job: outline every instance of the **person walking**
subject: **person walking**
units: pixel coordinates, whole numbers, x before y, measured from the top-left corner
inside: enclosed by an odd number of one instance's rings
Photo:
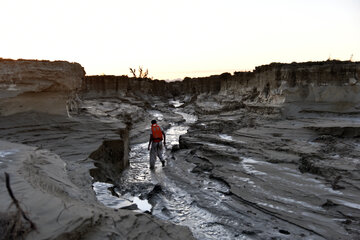
[[[163,152],[162,143],[166,149],[166,136],[164,132],[160,126],[158,125],[156,120],[152,120],[151,123],[151,130],[148,148],[149,151],[150,149],[150,169],[154,170],[156,159],[157,156],[159,158],[161,162],[163,167],[165,166],[165,161],[162,155],[163,155]]]

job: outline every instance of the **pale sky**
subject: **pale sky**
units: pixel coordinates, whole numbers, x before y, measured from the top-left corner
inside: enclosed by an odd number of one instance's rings
[[[122,75],[130,75],[129,67],[141,67],[149,69],[149,75],[157,79],[170,79],[201,76],[247,70],[253,70],[255,66],[277,62],[323,61],[329,59],[349,60],[353,54],[353,61],[360,61],[360,0],[182,0],[104,0],[100,1],[84,0],[0,0],[0,57],[16,59],[20,58],[27,59],[63,60],[80,63],[85,69],[87,75],[103,74]]]

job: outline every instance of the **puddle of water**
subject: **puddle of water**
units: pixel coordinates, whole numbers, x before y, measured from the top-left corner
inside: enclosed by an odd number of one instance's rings
[[[114,197],[108,189],[108,188],[113,186],[112,184],[101,182],[94,182],[93,184],[93,188],[96,194],[97,199],[106,206],[111,208],[115,208],[117,209],[129,206],[133,203],[125,199],[119,198],[115,196]]]
[[[176,126],[172,126],[166,133],[166,137],[168,144],[169,142],[171,146],[179,144],[179,136],[187,133],[187,132],[189,128],[190,127],[182,125],[178,125]],[[176,113],[182,115],[185,120],[186,123],[194,123],[197,121],[197,117],[194,115],[189,114],[177,111]]]
[[[232,136],[231,136],[224,134],[219,134],[219,137],[226,140],[231,141],[233,140]]]
[[[256,175],[267,175],[267,173],[256,170],[254,166],[251,164],[258,164],[262,162],[258,161],[257,161],[253,159],[249,158],[242,158],[242,163],[241,161],[242,166],[246,173]]]
[[[117,209],[127,207],[133,205],[131,204],[136,204],[139,210],[143,212],[147,211],[151,211],[152,205],[147,202],[149,201],[145,200],[141,200],[139,197],[135,197],[128,195],[124,195],[120,198],[112,195],[108,188],[113,187],[113,185],[108,183],[100,182],[94,182],[93,184],[93,188],[96,194],[97,199],[106,206],[108,207]]]
[[[147,111],[150,113],[148,114],[151,114],[154,118],[155,116],[156,120],[160,120],[159,121],[163,120],[163,115],[160,111],[152,110]]]
[[[1,150],[0,153],[0,158],[4,158],[10,155],[12,155],[20,151],[16,149],[11,149],[9,150]]]
[[[196,115],[194,115],[178,111],[174,112],[181,115],[183,115],[181,116],[185,119],[186,123],[191,123],[189,124],[195,123],[198,119]]]
[[[187,131],[189,127],[185,126],[174,126],[167,130],[166,134],[166,138],[167,144],[174,145],[180,144],[179,143],[179,136],[187,133]]]
[[[174,100],[176,101],[172,100],[168,102],[171,104],[176,108],[177,108],[183,105],[185,103],[183,103],[178,100]]]
[[[137,205],[140,210],[144,212],[148,211],[151,212],[152,206],[147,200],[141,200],[140,198],[136,197],[134,197],[133,200],[133,202]]]

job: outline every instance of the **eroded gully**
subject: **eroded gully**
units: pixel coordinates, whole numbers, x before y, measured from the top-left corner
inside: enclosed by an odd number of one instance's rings
[[[168,149],[165,154],[167,164],[163,169],[157,160],[155,172],[149,170],[149,153],[146,142],[141,143],[131,146],[130,159],[130,167],[123,172],[115,188],[110,184],[95,182],[94,186],[98,199],[108,207],[132,209],[136,211],[148,212],[158,218],[189,227],[197,239],[327,239],[328,231],[335,230],[334,234],[346,237],[347,233],[337,226],[345,219],[338,219],[326,214],[323,204],[328,199],[333,202],[345,202],[347,194],[343,191],[336,191],[328,187],[316,176],[309,174],[302,174],[294,164],[281,163],[274,164],[255,158],[245,157],[236,146],[248,145],[247,138],[243,138],[241,134],[235,131],[231,133],[214,135],[197,135],[204,139],[196,145],[201,144],[200,151],[196,151],[183,149],[179,152],[174,153],[169,149],[175,149],[179,141],[179,136],[186,133],[190,124],[194,123],[206,127],[206,122],[196,123],[196,117],[182,112],[178,109],[178,113],[182,115],[187,122],[172,125],[167,131],[167,137]],[[196,161],[204,161],[204,153],[221,153],[221,162],[212,161],[223,172],[230,172],[225,178],[218,177],[218,170],[214,169],[207,171],[206,164],[197,169]],[[151,115],[159,120],[164,116],[158,111],[152,111]],[[359,205],[349,202],[350,206],[357,209]],[[236,156],[239,161],[229,161]],[[113,194],[108,189],[109,187],[113,189]],[[229,184],[232,184],[231,190]]]
[[[192,191],[186,191],[189,187],[187,183],[181,181],[180,179],[184,170],[180,168],[174,163],[175,159],[171,157],[171,149],[175,146],[179,144],[179,136],[186,133],[190,124],[195,123],[198,117],[177,110],[176,113],[182,115],[186,122],[179,124],[172,123],[170,128],[166,132],[167,149],[165,152],[166,165],[163,169],[158,159],[154,171],[149,170],[149,152],[147,148],[148,142],[132,145],[129,157],[130,167],[123,172],[120,178],[118,187],[108,183],[94,182],[93,187],[99,201],[105,205],[112,208],[124,208],[142,212],[147,212],[158,218],[189,227],[197,239],[233,239],[241,236],[232,230],[216,222],[220,222],[218,216],[197,204],[197,198]],[[228,191],[228,187],[223,183],[214,179],[210,180],[198,176],[193,178],[193,182],[201,185],[201,188],[206,190],[206,195],[201,196],[208,200],[209,205],[217,205],[228,197],[222,193]],[[159,120],[163,119],[163,115],[157,111],[149,111],[153,116]],[[190,172],[186,170],[186,174]]]

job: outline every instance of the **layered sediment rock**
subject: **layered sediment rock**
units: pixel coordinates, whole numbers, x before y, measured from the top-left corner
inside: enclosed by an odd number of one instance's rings
[[[89,172],[94,178],[106,183],[110,178],[112,182],[117,178],[121,172],[129,166],[129,136],[128,131],[129,130],[125,129],[120,132],[120,139],[112,140],[105,140],[101,146],[97,150],[90,154],[89,158],[95,160],[94,166],[98,167],[93,169]]]
[[[327,61],[325,62],[315,62],[284,64],[274,63],[258,67],[252,72],[236,72],[232,75],[229,73],[200,78],[186,78],[182,81],[166,83],[165,81],[153,81],[149,79],[141,79],[129,78],[126,76],[90,76],[86,77],[82,87],[82,91],[85,96],[123,96],[127,94],[137,94],[141,96],[149,95],[156,96],[173,97],[180,96],[184,94],[219,93],[225,95],[235,95],[243,100],[250,101],[273,103],[278,104],[301,101],[310,102],[360,102],[360,62],[338,61]]]
[[[286,64],[274,63],[255,68],[254,73],[237,73],[231,78],[227,80],[222,89],[223,92],[228,93],[243,94],[247,92],[256,91],[259,100],[275,103],[280,103],[301,101],[310,102],[359,102],[360,98],[360,84],[359,80],[360,76],[360,62],[325,61],[327,62],[315,62]]]
[[[171,96],[172,90],[169,86],[165,81],[146,79],[130,78],[126,76],[119,76],[105,75],[103,76],[86,76],[84,81],[82,85],[82,96],[85,98],[108,97],[135,96],[144,97],[153,95],[154,96]]]
[[[75,93],[81,86],[85,73],[83,67],[77,63],[71,63],[64,61],[54,61],[22,60],[0,59],[0,115],[7,115],[19,112],[32,111],[36,111],[59,114],[66,114],[66,105],[71,103]]]
[[[186,78],[182,81],[173,82],[169,82],[158,80],[153,80],[145,78],[144,79],[134,78],[130,78],[126,76],[119,76],[106,75],[102,76],[86,76],[82,86],[82,96],[86,98],[107,97],[112,97],[135,96],[145,98],[150,96],[157,97],[165,97],[169,98],[184,95],[182,94],[218,93],[221,88],[221,81],[226,78],[223,75],[192,79],[190,78]]]

